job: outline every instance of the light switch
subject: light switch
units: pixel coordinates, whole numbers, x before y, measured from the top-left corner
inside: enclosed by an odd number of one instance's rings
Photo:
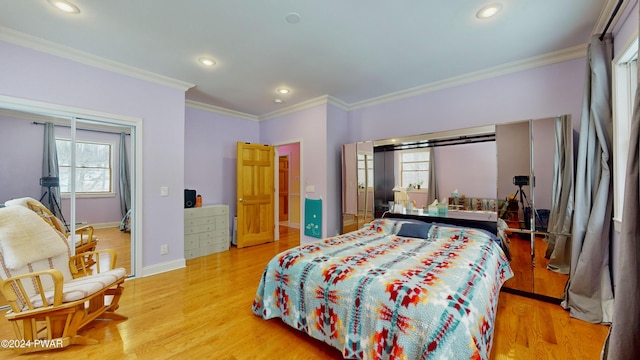
[[[311,193],[315,192],[315,186],[313,185],[307,185],[305,188],[306,192]]]
[[[160,188],[160,195],[163,197],[165,197],[169,195],[169,192],[168,187],[164,186]]]

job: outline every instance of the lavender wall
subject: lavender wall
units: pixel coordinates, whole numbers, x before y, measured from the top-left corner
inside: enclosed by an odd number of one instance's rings
[[[632,37],[633,34],[639,30],[640,17],[639,14],[640,12],[638,2],[638,0],[630,2],[634,6],[629,6],[626,8],[619,21],[614,28],[613,32],[614,38],[614,57],[618,56],[621,51],[625,50],[627,43]]]
[[[496,198],[497,171],[496,142],[484,142],[482,143],[467,144],[452,146],[436,147],[434,154],[436,180],[438,188],[439,200],[445,200],[455,190],[469,198],[483,198],[492,199]],[[487,171],[487,169],[494,169],[494,171]]]
[[[497,195],[499,199],[506,199],[511,195],[516,195],[518,188],[513,183],[513,176],[528,176],[530,173],[530,148],[528,144],[530,139],[529,126],[529,121],[522,121],[506,124],[502,124],[496,127],[497,167],[498,174],[497,189]],[[530,189],[527,185],[522,188],[525,197],[531,199]],[[520,151],[513,151],[513,149],[520,149]]]
[[[551,208],[552,200],[555,152],[555,118],[549,118],[545,119],[536,119],[532,122],[534,161],[533,167],[535,172],[535,179],[534,196],[536,209],[545,209],[549,210]]]
[[[233,224],[232,220],[236,213],[236,142],[242,142],[259,143],[259,123],[254,121],[239,119],[198,109],[187,107],[185,111],[185,163],[184,170],[185,188],[194,189],[203,197],[203,204],[229,204],[230,220],[229,224]]]
[[[183,218],[184,160],[184,132],[185,100],[184,91],[114,73],[4,42],[0,42],[0,94],[8,96],[143,119],[142,170],[143,178],[141,211],[143,215],[141,221],[144,239],[136,239],[143,243],[142,266],[146,268],[153,266],[160,267],[166,263],[180,262],[184,259]],[[169,244],[169,254],[160,256],[159,244]],[[169,197],[160,197],[160,186],[169,187]]]
[[[32,125],[32,121],[24,119],[18,119],[10,116],[0,115],[0,166],[0,203],[16,198],[28,196],[36,199],[40,199],[41,189],[39,181],[42,174],[43,135],[44,131],[44,126]]]

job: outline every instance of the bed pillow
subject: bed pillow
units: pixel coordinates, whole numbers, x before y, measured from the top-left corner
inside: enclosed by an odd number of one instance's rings
[[[429,235],[429,230],[432,224],[422,223],[403,223],[400,230],[397,234],[399,236],[417,238],[428,239]]]

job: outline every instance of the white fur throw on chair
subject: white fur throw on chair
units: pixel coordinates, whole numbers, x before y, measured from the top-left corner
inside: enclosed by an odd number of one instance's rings
[[[4,213],[0,217],[0,251],[4,254],[5,264],[9,269],[15,270],[38,260],[55,257],[66,252],[70,255],[70,250],[68,246],[66,238],[61,234],[57,232],[48,224],[32,211],[22,206],[10,206],[0,209]]]

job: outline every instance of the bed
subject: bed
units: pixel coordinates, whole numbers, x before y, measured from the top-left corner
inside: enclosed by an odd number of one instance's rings
[[[500,288],[513,274],[498,238],[486,230],[439,223],[428,223],[407,219],[377,219],[358,230],[287,250],[274,257],[265,268],[253,303],[253,313],[265,319],[280,318],[284,323],[336,348],[348,359],[489,359]]]

